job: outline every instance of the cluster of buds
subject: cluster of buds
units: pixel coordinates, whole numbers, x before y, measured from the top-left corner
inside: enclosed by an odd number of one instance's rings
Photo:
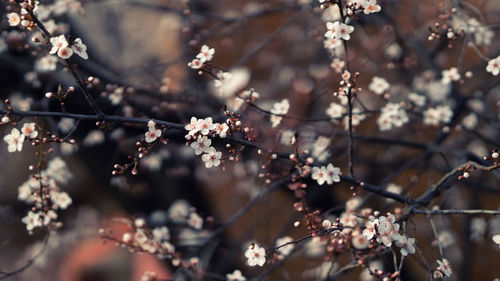
[[[118,234],[115,235],[114,230],[110,228],[105,229],[101,228],[99,231],[100,236],[107,241],[112,241],[116,243],[116,245],[127,249],[131,252],[145,252],[163,259],[168,258],[172,259],[177,257],[178,255],[175,251],[175,247],[170,242],[170,235],[169,230],[166,226],[154,228],[152,230],[147,227],[146,222],[143,218],[138,218],[132,221],[133,220],[125,219],[117,219],[116,221],[124,224],[127,226],[127,230],[121,234],[121,237],[117,237]]]
[[[499,149],[494,149],[491,153],[491,157],[485,156],[483,159],[486,161],[491,159],[494,163],[494,165],[500,165],[500,154],[498,150]]]
[[[65,103],[64,101],[67,97],[67,96],[75,91],[75,88],[72,86],[70,86],[66,89],[68,90],[63,90],[61,85],[59,85],[57,90],[57,94],[56,94],[52,92],[47,92],[45,95],[45,97],[50,99],[53,98],[57,99],[62,107],[64,107]]]
[[[435,22],[433,27],[429,27],[430,36],[429,34],[428,39],[430,41],[440,39],[444,36],[448,41],[448,48],[452,48],[454,42],[465,34],[463,30],[456,30],[451,26],[447,23],[440,24],[439,22]],[[440,14],[438,18],[446,22],[449,22],[457,12],[456,8],[452,8],[449,12]]]
[[[157,125],[152,119],[147,123],[148,129],[146,132],[144,137],[140,141],[136,142],[137,151],[135,155],[129,155],[128,158],[131,162],[122,165],[120,164],[115,164],[113,167],[112,175],[120,175],[131,168],[131,174],[136,176],[138,172],[137,167],[141,159],[147,156],[152,148],[152,144],[156,142],[163,144],[167,144],[167,139],[161,138],[162,130],[166,127],[162,125]]]
[[[27,0],[17,5],[11,5],[10,8],[11,12],[7,16],[9,25],[13,27],[17,26],[21,26],[25,28],[30,31],[36,29],[36,25],[31,16],[31,13],[35,11],[38,7],[38,1],[33,1]]]
[[[474,167],[473,166],[469,164],[468,166],[462,167],[458,169],[461,173],[458,177],[459,180],[466,179],[470,177],[470,172],[471,174],[474,169]]]

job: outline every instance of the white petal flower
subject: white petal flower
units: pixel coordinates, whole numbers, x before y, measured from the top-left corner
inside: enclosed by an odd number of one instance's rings
[[[81,38],[76,38],[74,41],[72,46],[71,47],[72,51],[84,59],[88,59],[88,55],[86,51],[87,50],[87,46],[84,44],[82,42]]]
[[[233,273],[230,273],[226,274],[226,277],[228,281],[245,281],[246,279],[242,274],[240,270],[236,269],[238,270],[233,271]]]
[[[65,47],[61,47],[57,52],[57,54],[60,58],[65,59],[66,59],[70,58],[73,54],[73,50],[70,48],[66,46]]]
[[[21,131],[26,137],[33,139],[37,137],[38,133],[36,130],[35,123],[25,123],[22,128]]]
[[[58,51],[60,49],[68,46],[68,43],[64,35],[59,35],[61,36],[50,38],[50,42],[52,45],[52,47],[50,51],[50,54],[56,54]]]
[[[10,134],[4,136],[3,140],[8,144],[8,149],[7,147],[8,152],[22,151],[23,143],[24,143],[25,135],[21,133],[18,129],[14,128],[13,128]]]
[[[485,70],[495,76],[497,76],[500,72],[500,56],[497,56],[497,57],[488,61],[488,64]]]
[[[245,257],[247,258],[247,262],[250,266],[254,266],[259,265],[257,266],[262,266],[265,264],[266,260],[266,253],[264,248],[259,246],[255,244],[251,244],[245,252]]]
[[[15,26],[19,25],[21,21],[20,17],[18,13],[12,12],[14,13],[11,13],[7,14],[8,20],[10,26]]]
[[[294,244],[286,244],[292,242],[293,240],[294,239],[289,236],[285,236],[276,240],[276,247],[277,247],[281,246],[281,247],[277,249],[277,251],[280,255],[285,256],[289,255],[294,248]],[[282,246],[283,245],[284,245],[286,246]]]
[[[220,160],[223,153],[216,151],[214,147],[210,147],[207,152],[203,155],[202,156],[202,160],[205,164],[206,169],[207,168],[210,168],[214,166],[219,166],[221,162]]]

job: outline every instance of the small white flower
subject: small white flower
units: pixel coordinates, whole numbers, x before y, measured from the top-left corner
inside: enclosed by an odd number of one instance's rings
[[[362,233],[367,239],[372,239],[376,233],[377,231],[376,225],[378,224],[378,220],[376,219],[373,221],[368,221],[365,226],[365,228]]]
[[[393,183],[391,183],[387,186],[386,190],[390,192],[400,194],[402,190],[401,186],[397,185]],[[394,202],[394,199],[388,198],[385,200],[388,202]]]
[[[153,281],[157,280],[157,276],[156,272],[149,271],[145,271],[141,277],[140,281]]]
[[[245,256],[247,259],[247,263],[251,266],[255,266],[257,265],[262,266],[265,264],[266,260],[266,253],[264,248],[259,246],[255,244],[251,244],[245,252]]]
[[[34,67],[37,72],[49,72],[55,70],[57,67],[57,62],[58,60],[56,56],[50,55],[46,55],[36,60],[35,63]]]
[[[206,135],[210,133],[209,132],[215,129],[215,123],[214,125],[211,117],[208,117],[204,119],[199,119],[196,124],[196,130],[200,132],[202,135]]]
[[[360,4],[364,7],[364,13],[367,14],[379,12],[381,10],[381,6],[377,4],[377,0],[361,0]]]
[[[494,243],[496,243],[500,248],[500,234],[497,234],[493,236],[492,239]]]
[[[448,260],[446,259],[442,259],[442,261],[438,260],[437,259],[437,264],[438,262],[439,266],[437,269],[442,272],[442,273],[448,277],[449,277],[452,275],[452,271],[451,266]]]
[[[189,215],[188,221],[187,219],[187,224],[195,229],[200,230],[202,229],[203,224],[203,220],[197,213],[193,212]]]
[[[154,142],[157,138],[161,136],[161,130],[157,129],[152,129],[154,130],[148,130],[145,134],[145,141],[149,143]]]
[[[471,113],[469,114],[463,118],[461,123],[464,128],[469,130],[473,130],[477,125],[478,123],[478,119],[476,114],[475,113]]]
[[[22,221],[22,222],[26,224],[26,228],[30,233],[34,228],[38,227],[41,227],[42,225],[42,220],[39,213],[36,213],[32,211],[29,211],[28,215],[23,218]]]
[[[215,52],[214,48],[210,48],[209,46],[205,45],[203,45],[200,50],[200,52],[196,57],[203,63],[212,60],[213,56]]]
[[[227,132],[229,128],[227,124],[225,123],[215,123],[215,131],[219,136],[221,138],[225,138],[227,136]]]
[[[154,239],[158,241],[169,240],[170,238],[170,236],[169,229],[165,226],[161,227],[158,227],[154,228],[152,232],[153,234]]]
[[[328,22],[327,21],[326,26],[328,30],[324,35],[325,37],[330,38],[337,38],[341,39],[346,40],[346,41],[350,39],[350,33],[352,33],[354,29],[354,27],[343,23],[341,23],[338,21],[335,22]]]
[[[409,100],[413,103],[418,106],[424,106],[426,102],[426,97],[422,95],[420,95],[416,93],[410,93],[408,96]]]
[[[201,60],[197,59],[193,59],[192,61],[188,63],[188,67],[192,68],[193,69],[200,69],[203,65],[204,64]]]
[[[187,139],[189,135],[189,138],[194,135],[198,132],[198,126],[197,128],[198,120],[196,117],[191,117],[190,123],[186,125],[185,126],[184,128],[188,131],[188,135],[186,135],[186,137]]]
[[[36,130],[36,128],[35,123],[25,123],[21,129],[21,132],[27,137],[33,139],[37,137],[38,133]]]
[[[8,145],[7,149],[9,153],[10,152],[21,151],[24,143],[25,135],[21,133],[18,129],[14,128],[13,128],[10,134],[6,135],[3,139]]]
[[[84,145],[88,146],[92,146],[96,145],[101,144],[105,141],[105,136],[103,132],[99,130],[91,130],[84,139],[83,142]]]
[[[414,248],[415,239],[413,238],[407,238],[407,237],[403,235],[399,235],[395,242],[398,247],[401,247],[400,251],[403,256],[407,256],[409,254],[414,254],[415,252],[415,246]]]
[[[219,166],[221,162],[220,160],[223,153],[216,151],[214,147],[210,147],[207,152],[203,155],[202,154],[202,159],[205,164],[206,169],[207,168],[210,168],[214,166]]]
[[[438,236],[439,244],[444,248],[446,248],[452,245],[455,241],[453,234],[451,232],[444,230],[445,231],[441,231]]]
[[[452,82],[452,81],[456,81],[460,80],[461,76],[458,72],[458,70],[456,67],[452,67],[452,68],[445,70],[442,71],[442,77],[441,82],[444,84],[448,84]]]
[[[311,178],[317,181],[319,185],[323,185],[326,181],[327,182],[328,177],[329,177],[325,167],[313,167],[312,171]]]
[[[485,70],[495,76],[497,76],[500,72],[500,56],[497,56],[497,57],[488,61],[488,64]]]
[[[351,241],[353,246],[353,247],[360,250],[365,249],[369,246],[370,242],[368,238],[366,237],[361,233],[358,232],[360,231],[356,231],[352,234],[353,236]]]
[[[284,246],[281,245],[283,245],[289,243],[293,241],[293,238],[289,237],[290,236],[286,236],[276,240],[276,247],[283,246],[282,247],[278,248],[277,251],[280,255],[285,256],[289,255],[294,248],[294,246],[293,244],[289,244]]]
[[[203,153],[208,153],[211,146],[212,140],[205,136],[202,137],[198,137],[197,140],[190,145],[195,151],[195,155],[199,155]]]
[[[57,126],[62,133],[67,133],[74,127],[75,123],[74,119],[70,118],[68,118],[62,117]]]
[[[58,51],[60,49],[68,46],[68,43],[64,35],[59,35],[61,36],[50,38],[50,42],[52,45],[52,47],[50,51],[50,54],[56,54]]]
[[[242,274],[240,270],[236,269],[238,270],[233,271],[233,273],[230,273],[226,274],[226,277],[228,281],[245,281],[246,279]]]
[[[346,108],[343,106],[334,102],[332,102],[326,111],[327,115],[334,119],[343,117],[346,112]]]
[[[86,51],[87,50],[87,46],[84,44],[82,42],[81,38],[76,38],[74,41],[72,46],[71,47],[72,51],[84,59],[88,59],[88,55]]]
[[[55,204],[61,209],[65,209],[70,205],[72,204],[72,200],[68,193],[64,192],[53,192],[55,193],[51,193],[51,198],[54,203]]]
[[[345,63],[344,61],[337,58],[334,58],[331,64],[330,63],[330,67],[334,69],[336,73],[341,73],[344,67],[345,67]]]
[[[327,165],[326,170],[326,171],[328,178],[327,177],[327,182],[329,185],[333,183],[334,182],[340,182],[340,174],[341,176],[340,168],[334,166],[334,165],[330,163],[330,164]]]
[[[371,83],[370,83],[368,88],[372,91],[378,95],[380,95],[387,91],[389,89],[390,85],[384,78],[375,76],[372,79]]]
[[[288,111],[290,106],[289,101],[286,99],[284,99],[280,102],[278,102],[274,104],[272,110],[271,108],[271,113],[278,115],[282,115],[287,114]]]
[[[21,21],[20,17],[18,13],[12,12],[14,13],[11,13],[7,14],[8,20],[10,26],[15,26],[19,25]]]

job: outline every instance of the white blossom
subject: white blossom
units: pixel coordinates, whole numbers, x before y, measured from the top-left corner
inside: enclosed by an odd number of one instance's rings
[[[395,242],[397,246],[401,248],[400,251],[403,256],[407,256],[409,254],[414,254],[415,252],[415,246],[414,248],[415,239],[413,238],[407,238],[407,237],[403,235],[399,235]]]
[[[223,153],[216,151],[214,147],[210,147],[206,152],[206,153],[202,155],[202,160],[205,164],[206,169],[207,168],[210,168],[214,166],[219,166],[221,162],[220,160]]]
[[[368,87],[369,89],[370,90],[378,95],[380,95],[384,93],[389,89],[390,85],[384,78],[376,76],[374,76]]]
[[[21,151],[24,143],[25,135],[21,133],[18,129],[14,128],[13,127],[10,134],[6,135],[3,139],[8,145],[7,149],[9,153],[10,152]]]
[[[497,57],[488,61],[488,64],[485,70],[495,76],[497,76],[500,72],[500,56],[497,56]]]
[[[240,270],[237,269],[232,272],[234,273],[230,273],[226,274],[226,277],[228,281],[245,281],[246,279],[242,274]]]
[[[25,123],[21,129],[21,132],[27,137],[33,139],[37,137],[38,133],[36,130],[36,126],[35,123]]]
[[[350,33],[354,32],[354,27],[347,24],[342,23],[338,21],[334,21],[336,22],[328,22],[327,21],[326,26],[328,30],[324,35],[326,38],[337,38],[341,39],[346,40],[346,41],[350,39]]]
[[[458,72],[458,70],[456,67],[452,67],[452,68],[445,70],[442,71],[442,77],[441,82],[444,84],[448,84],[452,82],[452,81],[456,81],[460,80],[461,76]]]
[[[292,242],[293,240],[294,239],[289,236],[284,236],[286,237],[282,237],[276,240],[276,245],[274,246],[279,247],[277,250],[277,251],[280,255],[285,256],[289,255],[294,248],[294,244],[290,244],[283,246],[284,244]]]
[[[18,13],[12,12],[14,13],[9,13],[7,14],[8,20],[10,26],[16,26],[20,24],[21,20],[21,19]]]
[[[438,270],[448,277],[449,277],[452,275],[452,271],[451,266],[448,260],[446,259],[442,259],[442,261],[438,260],[437,261],[438,265],[439,264]]]
[[[73,43],[71,47],[72,51],[84,59],[88,59],[88,55],[86,51],[87,50],[87,46],[84,44],[82,42],[81,38],[76,38],[73,42]]]
[[[264,248],[256,244],[251,244],[245,252],[245,257],[247,258],[247,262],[250,266],[254,266],[259,265],[257,266],[262,266],[265,264],[266,260],[266,253]]]

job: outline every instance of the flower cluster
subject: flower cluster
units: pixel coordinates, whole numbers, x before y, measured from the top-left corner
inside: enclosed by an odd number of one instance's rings
[[[68,194],[60,189],[60,185],[67,184],[69,180],[73,177],[66,164],[61,158],[57,157],[49,161],[46,169],[39,174],[33,175],[18,188],[18,200],[34,205],[28,213],[22,220],[26,225],[27,230],[31,234],[35,228],[48,227],[59,227],[63,224],[57,221],[58,216],[56,211],[65,209],[72,204],[72,200]]]
[[[100,230],[100,233],[103,238],[114,240],[121,245],[128,248],[133,251],[141,252],[145,252],[163,259],[173,257],[176,248],[170,243],[170,234],[169,229],[165,226],[157,227],[151,230],[147,228],[146,221],[142,218],[137,218],[133,222],[126,219],[124,219],[131,228],[132,229],[122,234],[121,239],[113,238],[112,233],[107,232],[103,229]]]
[[[192,68],[193,69],[198,69],[202,68],[205,63],[211,61],[215,52],[214,48],[210,48],[209,46],[205,45],[203,45],[200,50],[195,59],[188,63],[188,67]]]
[[[328,39],[339,39],[346,40],[346,41],[350,39],[350,34],[354,31],[354,27],[350,25],[336,21],[334,22],[327,22],[326,24],[327,32],[323,35]]]
[[[211,116],[204,119],[197,119],[196,117],[192,117],[189,124],[184,127],[189,133],[184,137],[188,140],[192,140],[190,146],[195,150],[195,154],[200,156],[203,152],[202,159],[205,164],[205,167],[210,168],[214,166],[219,166],[221,162],[222,153],[218,151],[210,145],[213,143],[209,137],[218,135],[221,138],[226,138],[229,128],[229,126],[225,123],[213,123]]]
[[[282,116],[287,114],[290,106],[288,99],[284,99],[280,102],[278,102],[274,104],[272,109],[271,110],[272,115],[270,115],[270,119],[273,128],[279,125],[282,119]]]
[[[452,68],[445,70],[442,71],[442,77],[441,82],[444,84],[448,84],[452,82],[453,81],[459,81],[461,77],[461,76],[459,73],[457,68],[456,67],[452,67]]]
[[[325,182],[329,185],[333,184],[333,182],[339,182],[341,173],[339,168],[330,163],[326,166],[318,167],[313,167],[312,169],[311,178],[315,180],[316,180],[319,185],[323,185]]]
[[[424,110],[423,116],[424,115],[423,123],[427,125],[431,125],[436,126],[440,124],[440,123],[445,124],[446,124],[450,122],[452,117],[453,117],[453,112],[450,107],[445,105],[441,105],[434,108],[430,108],[425,111]]]
[[[8,152],[14,152],[22,150],[23,144],[26,138],[30,139],[34,139],[38,136],[38,132],[37,132],[35,123],[25,123],[20,131],[16,128],[12,129],[10,134],[4,136],[3,140],[7,143],[8,147],[7,148]]]
[[[387,103],[382,109],[382,113],[377,121],[378,126],[381,131],[386,131],[392,129],[392,127],[400,127],[409,122],[408,116],[404,108],[402,108],[400,104],[394,103]]]
[[[387,80],[381,77],[374,76],[371,81],[368,87],[371,91],[378,95],[382,95],[383,94],[389,89],[390,85],[387,81]]]
[[[451,266],[448,260],[447,259],[443,259],[441,260],[437,260],[438,265],[439,265],[434,272],[433,277],[437,279],[442,279],[444,276],[449,277],[452,275],[452,271]]]
[[[50,38],[50,43],[53,45],[49,53],[53,55],[57,53],[58,56],[63,59],[68,59],[75,53],[84,59],[89,59],[86,51],[87,49],[86,45],[82,42],[81,38],[76,38],[70,45],[64,35],[59,35],[58,37],[54,37]]]
[[[197,230],[201,230],[203,227],[203,220],[201,216],[197,213],[195,208],[190,206],[188,202],[184,200],[176,200],[170,207],[168,211],[168,218],[172,221],[179,224],[185,224],[190,227]]]

